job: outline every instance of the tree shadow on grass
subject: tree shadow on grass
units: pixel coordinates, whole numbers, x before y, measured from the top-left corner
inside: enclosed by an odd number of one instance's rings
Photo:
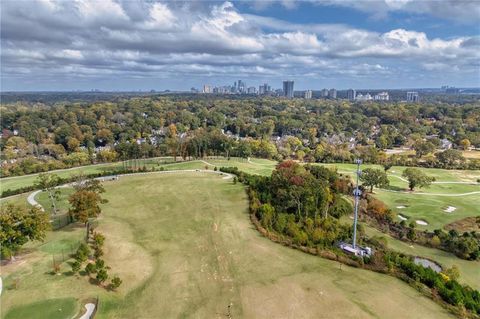
[[[390,185],[385,189],[395,191],[405,191],[408,190],[402,187]]]

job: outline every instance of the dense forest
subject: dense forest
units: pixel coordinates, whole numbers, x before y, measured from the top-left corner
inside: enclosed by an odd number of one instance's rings
[[[15,102],[3,102],[1,124],[2,176],[19,175],[98,162],[107,162],[123,159],[165,155],[198,158],[207,155],[216,155],[245,157],[254,156],[279,159],[291,158],[311,162],[349,162],[358,157],[369,163],[382,163],[389,160],[392,164],[450,168],[479,168],[479,160],[466,160],[460,151],[480,146],[480,101],[462,104],[434,102],[423,102],[418,104],[369,102],[364,103],[341,100],[316,100],[246,97],[158,95],[132,96],[128,95],[104,96],[106,101],[97,101],[98,95],[90,100],[65,102],[42,98],[45,102],[35,102],[19,99]],[[389,154],[385,149],[402,148],[415,151],[409,155]]]

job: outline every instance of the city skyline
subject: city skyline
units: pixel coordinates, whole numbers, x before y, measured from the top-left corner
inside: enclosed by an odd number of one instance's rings
[[[351,88],[380,89],[432,88],[447,85],[459,87],[480,87],[480,37],[478,29],[479,5],[473,1],[341,1],[165,2],[147,1],[129,2],[110,0],[99,2],[84,0],[64,2],[51,0],[22,2],[7,1],[2,4],[1,18],[1,91],[76,90],[98,89],[107,91],[138,90],[173,90],[188,91],[190,87],[201,88],[206,82],[213,86],[244,79],[248,87],[268,83],[274,88],[281,88],[285,79],[294,80],[296,90],[313,90],[325,87],[343,90]]]

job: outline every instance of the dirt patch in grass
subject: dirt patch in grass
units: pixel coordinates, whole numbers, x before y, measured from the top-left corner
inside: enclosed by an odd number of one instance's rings
[[[453,229],[461,233],[465,232],[476,231],[480,231],[480,223],[476,222],[478,217],[467,217],[460,220],[458,220],[446,225],[445,228],[447,230],[451,230]]]

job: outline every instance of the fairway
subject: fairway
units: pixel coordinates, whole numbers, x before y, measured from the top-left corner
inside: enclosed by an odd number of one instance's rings
[[[276,244],[260,236],[250,222],[247,212],[247,199],[242,185],[216,175],[199,172],[182,172],[170,174],[157,174],[122,177],[119,181],[105,183],[105,196],[110,202],[103,207],[99,230],[106,235],[105,261],[111,267],[110,274],[120,274],[124,282],[117,294],[90,284],[84,277],[68,276],[69,265],[64,262],[61,277],[49,274],[51,255],[68,246],[69,234],[79,240],[85,230],[81,227],[67,227],[48,236],[48,249],[35,249],[20,267],[3,267],[1,276],[7,275],[5,286],[10,286],[15,278],[21,278],[21,285],[16,289],[6,289],[2,297],[2,316],[9,316],[15,307],[48,299],[71,297],[80,300],[100,296],[100,306],[96,318],[224,318],[230,312],[233,318],[446,318],[451,317],[444,309],[398,279],[369,271],[349,267]],[[79,310],[84,305],[76,304]]]

